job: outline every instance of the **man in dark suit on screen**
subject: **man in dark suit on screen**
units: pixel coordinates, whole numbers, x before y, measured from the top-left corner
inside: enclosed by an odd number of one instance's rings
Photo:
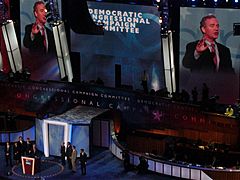
[[[47,21],[47,10],[43,1],[38,1],[34,4],[33,8],[33,12],[36,20],[35,23],[30,24],[25,26],[25,33],[23,41],[24,46],[29,49],[30,53],[38,53],[42,55],[47,53],[51,53],[55,52],[55,45],[54,41],[53,32],[48,28],[45,25]]]
[[[203,17],[200,23],[200,29],[203,34],[203,35],[202,39],[194,42],[189,43],[186,47],[186,51],[183,60],[183,65],[185,68],[189,68],[191,72],[202,73],[234,73],[234,69],[232,67],[232,63],[230,51],[227,47],[215,41],[218,37],[219,33],[220,30],[219,25],[217,18],[213,15],[208,15],[204,17]]]

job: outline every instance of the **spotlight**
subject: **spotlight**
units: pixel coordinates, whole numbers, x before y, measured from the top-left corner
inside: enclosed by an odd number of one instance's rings
[[[161,5],[161,0],[157,0],[153,1],[153,4],[159,8]]]

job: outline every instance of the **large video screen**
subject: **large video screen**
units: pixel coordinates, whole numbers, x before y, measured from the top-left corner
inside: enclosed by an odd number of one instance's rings
[[[23,63],[23,68],[28,70],[31,74],[30,79],[33,80],[60,80],[59,69],[57,60],[56,55],[56,51],[54,39],[52,29],[49,23],[49,10],[47,13],[44,8],[48,6],[43,0],[44,5],[39,5],[34,10],[34,4],[38,1],[34,0],[20,0],[20,11],[21,33],[21,47]],[[62,1],[58,0],[58,7],[61,8],[61,2]],[[45,30],[41,28],[43,23],[45,26]],[[61,9],[58,10],[61,12]]]
[[[238,15],[240,11],[237,9],[206,8],[187,7],[180,7],[180,56],[179,60],[180,74],[180,88],[187,90],[191,95],[191,90],[195,87],[197,88],[199,100],[201,100],[203,83],[207,85],[209,89],[209,97],[219,97],[218,102],[225,103],[234,104],[239,96],[239,73],[240,63],[239,59],[240,55],[239,40],[240,36],[234,35],[233,27],[234,23],[238,23],[239,21]],[[197,42],[202,39],[203,35],[200,29],[200,22],[203,17],[210,14],[215,15],[218,20],[220,29],[217,40],[217,43],[219,58],[218,70],[214,69],[211,73],[209,64],[213,64],[207,60],[209,60],[207,55],[202,58],[202,64],[196,59],[195,52],[195,47]],[[194,66],[192,65],[198,63],[200,64]],[[229,48],[230,52],[228,51],[227,48]]]
[[[92,35],[80,34],[71,29],[71,51],[80,53],[81,58],[80,69],[81,79],[84,81],[96,80],[97,78],[101,78],[106,86],[114,87],[115,83],[115,65],[119,65],[121,74],[121,85],[129,85],[133,87],[133,89],[142,89],[141,82],[141,77],[145,70],[149,78],[148,85],[149,89],[153,89],[157,90],[164,87],[164,81],[163,66],[161,48],[161,42],[159,18],[159,13],[157,7],[125,4],[108,3],[100,2],[88,2],[88,10],[93,20],[96,24],[103,24],[104,30],[104,35]],[[79,27],[81,24],[81,19],[79,19]]]

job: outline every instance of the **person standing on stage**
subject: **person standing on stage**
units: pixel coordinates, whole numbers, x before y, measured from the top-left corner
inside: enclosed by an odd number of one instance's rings
[[[65,166],[65,163],[66,151],[65,143],[63,141],[60,148],[61,157],[61,161],[63,166]]]
[[[18,143],[19,153],[20,153],[20,157],[25,155],[26,153],[26,143],[23,139],[22,136],[19,136],[19,139],[17,143]]]
[[[232,62],[231,58],[230,49],[223,45],[215,41],[217,40],[220,31],[218,19],[213,15],[210,14],[202,18],[201,22],[200,23],[200,29],[203,35],[201,39],[197,41],[188,43],[186,47],[186,51],[182,62],[184,67],[190,69],[191,72],[200,73],[234,73],[234,69],[232,67]]]
[[[32,144],[29,137],[28,139],[27,137],[26,144],[26,155],[29,156],[32,154]]]
[[[80,157],[81,169],[82,175],[86,175],[86,167],[87,159],[87,155],[84,151],[84,149],[81,149],[80,153]]]
[[[5,151],[4,149],[5,154],[6,166],[10,166],[8,165],[12,166],[12,162],[11,151],[11,146],[8,140],[5,145]]]
[[[66,153],[68,165],[69,169],[72,169],[71,157],[72,153],[72,146],[70,142],[67,143]]]
[[[15,142],[13,148],[13,159],[15,160],[15,164],[18,165],[20,161],[21,157],[20,149],[17,142]]]
[[[75,146],[72,146],[72,153],[70,159],[71,157],[72,168],[72,172],[75,173],[76,171],[76,167],[77,155],[77,151]]]
[[[127,172],[128,170],[129,172],[131,164],[130,163],[130,158],[129,151],[128,150],[124,150],[122,153],[123,162],[124,168]]]
[[[192,96],[192,101],[193,103],[197,103],[198,99],[198,93],[196,85],[192,90],[191,92]]]
[[[34,142],[32,145],[32,150],[31,157],[38,158],[40,158],[40,156],[39,152],[36,147],[36,145]]]
[[[208,102],[209,98],[209,89],[206,83],[203,83],[202,88],[202,102],[204,103]]]
[[[141,78],[141,84],[143,88],[145,94],[148,94],[148,75],[145,69],[143,72],[143,74]]]

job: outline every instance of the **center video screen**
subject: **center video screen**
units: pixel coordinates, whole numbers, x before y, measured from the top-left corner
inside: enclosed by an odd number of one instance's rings
[[[88,1],[88,11],[93,21],[97,24],[103,25],[104,31],[103,35],[99,35],[79,34],[73,27],[71,30],[71,48],[72,52],[80,53],[80,72],[82,81],[90,81],[99,78],[103,80],[105,86],[111,87],[115,87],[116,65],[120,68],[120,73],[121,85],[125,85],[130,86],[134,89],[143,89],[141,83],[141,76],[146,72],[148,76],[148,83],[149,90],[152,89],[157,90],[164,87],[164,80],[163,65],[161,49],[161,42],[159,18],[159,12],[157,7],[115,3],[93,2]],[[81,19],[75,19],[76,26],[83,26]],[[79,7],[79,11],[81,11],[81,7]],[[70,8],[68,12],[72,12]]]
[[[234,104],[239,97],[239,67],[240,69],[239,61],[240,55],[239,40],[240,36],[234,35],[234,24],[239,22],[238,14],[240,13],[238,9],[205,8],[187,7],[180,7],[180,51],[179,55],[180,81],[179,83],[180,89],[186,89],[190,95],[195,86],[198,92],[198,100],[201,101],[203,84],[205,83],[209,89],[209,98],[216,98],[218,103]],[[212,68],[213,62],[206,56],[200,60],[196,58],[195,50],[196,44],[193,48],[193,45],[203,38],[203,34],[200,28],[200,22],[203,17],[212,14],[217,18],[219,25],[219,32],[215,31],[212,35],[217,36],[216,42],[217,42],[218,63],[217,70]],[[204,29],[205,33],[210,29]],[[209,53],[213,51],[209,51]]]
[[[20,0],[20,11],[21,33],[21,48],[23,64],[23,69],[27,69],[31,74],[30,79],[35,81],[44,80],[60,80],[59,70],[56,53],[56,48],[52,28],[50,25],[50,18],[49,9],[47,12],[46,10],[48,6],[44,1],[40,1],[32,0]],[[61,11],[61,0],[57,1],[60,13]]]

